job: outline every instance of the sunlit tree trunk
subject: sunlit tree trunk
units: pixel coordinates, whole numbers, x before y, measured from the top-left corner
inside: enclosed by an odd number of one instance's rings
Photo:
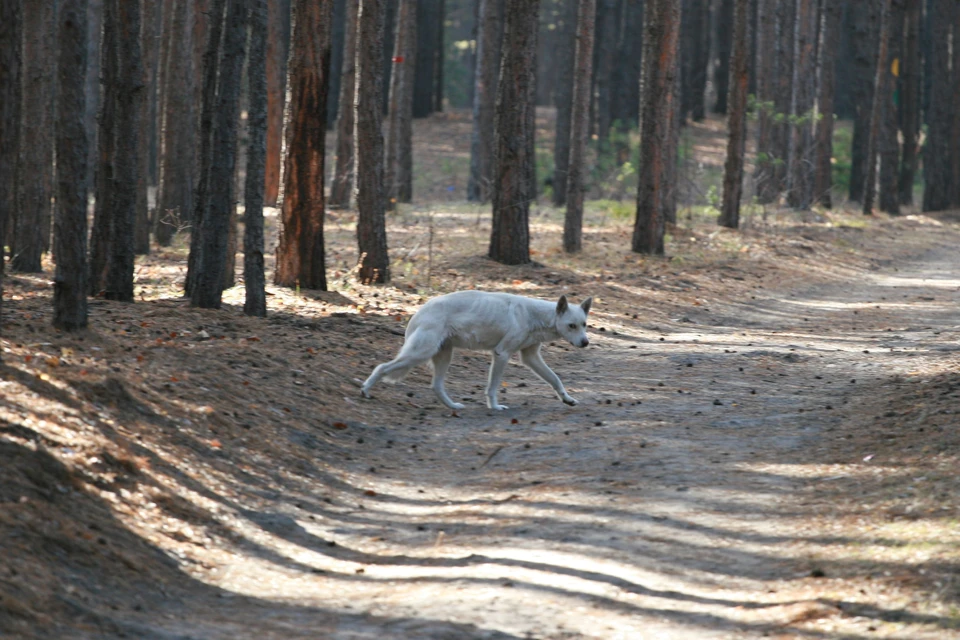
[[[268,0],[268,29],[266,74],[267,72],[267,124],[265,182],[265,202],[267,206],[277,206],[281,176],[283,131],[288,57],[291,28],[291,9],[290,0]],[[356,4],[360,0],[347,0],[347,5],[353,5],[355,15]]]
[[[820,81],[818,109],[820,116],[816,132],[816,168],[814,194],[816,202],[827,208],[832,207],[832,166],[834,119],[834,98],[836,87],[836,56],[839,49],[842,21],[843,0],[824,0],[823,8],[821,45],[819,59]]]

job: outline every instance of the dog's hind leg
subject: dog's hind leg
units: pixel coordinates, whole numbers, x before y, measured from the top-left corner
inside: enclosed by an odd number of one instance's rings
[[[449,345],[445,345],[432,357],[433,373],[432,388],[439,400],[450,409],[459,410],[464,408],[463,404],[454,402],[448,395],[445,389],[444,384],[445,376],[452,358],[453,347]]]
[[[556,373],[551,370],[548,365],[544,362],[540,353],[540,345],[538,344],[521,350],[521,359],[523,363],[553,388],[560,399],[565,403],[572,406],[578,404],[576,400],[567,394],[563,385]]]
[[[361,394],[368,399],[370,389],[382,379],[392,382],[400,380],[414,368],[430,360],[434,354],[437,347],[433,345],[429,335],[422,334],[419,329],[408,337],[396,358],[390,361],[377,366],[361,387]]]

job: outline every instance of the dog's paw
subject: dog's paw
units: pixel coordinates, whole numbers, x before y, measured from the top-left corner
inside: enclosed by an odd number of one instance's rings
[[[562,401],[566,404],[570,406],[576,406],[579,404],[578,401],[573,398],[569,396],[567,396],[562,398]]]
[[[366,399],[372,399],[372,397],[369,393],[367,389],[361,387],[361,388],[360,392],[362,397]]]
[[[509,409],[509,406],[498,404],[497,405],[489,406],[489,409],[498,411],[505,410]]]
[[[461,403],[451,403],[451,404],[447,406],[451,409],[455,411],[464,409],[465,405]]]

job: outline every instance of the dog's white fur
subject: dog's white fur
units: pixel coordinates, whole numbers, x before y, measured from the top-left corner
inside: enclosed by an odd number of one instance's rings
[[[553,388],[560,399],[570,406],[578,402],[568,395],[557,375],[544,362],[540,353],[541,343],[562,338],[581,348],[590,344],[586,334],[586,321],[593,298],[587,298],[578,306],[569,305],[565,296],[554,302],[508,294],[476,291],[462,291],[441,296],[430,300],[416,313],[407,326],[404,345],[395,359],[377,366],[362,386],[361,393],[368,398],[370,389],[381,379],[390,382],[397,382],[418,365],[431,361],[433,370],[432,388],[440,401],[453,410],[463,409],[463,405],[452,400],[445,391],[444,380],[454,348],[491,351],[493,355],[486,391],[488,408],[497,410],[509,408],[497,402],[497,394],[506,365],[512,355],[519,351],[522,362]]]

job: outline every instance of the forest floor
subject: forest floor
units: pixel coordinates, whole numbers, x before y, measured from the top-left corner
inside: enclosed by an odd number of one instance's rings
[[[486,209],[439,201],[431,207],[404,208],[388,222],[394,280],[387,288],[354,284],[353,213],[332,213],[328,223],[330,293],[269,288],[266,320],[242,315],[242,285],[228,291],[222,311],[193,310],[179,295],[185,259],[182,243],[138,261],[136,305],[91,300],[91,328],[76,337],[52,330],[49,275],[7,275],[0,392],[0,638],[288,639],[727,638],[960,638],[960,217],[771,211],[754,214],[741,231],[721,230],[692,212],[670,231],[667,259],[629,253],[630,222],[597,205],[588,211],[582,255],[559,252],[563,213],[541,206],[531,220],[535,265],[508,268],[483,259],[490,219]],[[457,352],[447,388],[468,406],[456,415],[435,401],[425,369],[363,401],[358,383],[401,346],[404,322],[431,295],[471,287],[543,297],[594,297],[588,349],[549,344],[544,356],[581,405],[567,408],[536,376],[514,362],[501,393],[510,410],[493,413],[482,404],[487,355]]]

